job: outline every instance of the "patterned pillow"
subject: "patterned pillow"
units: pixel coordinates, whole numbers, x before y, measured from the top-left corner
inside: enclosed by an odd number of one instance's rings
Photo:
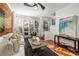
[[[14,34],[9,38],[16,39],[17,39],[17,36],[18,35]]]

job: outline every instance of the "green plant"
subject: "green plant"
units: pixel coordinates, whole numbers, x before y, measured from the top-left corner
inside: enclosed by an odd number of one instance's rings
[[[37,34],[38,33],[35,32],[31,33],[31,36],[36,36]]]

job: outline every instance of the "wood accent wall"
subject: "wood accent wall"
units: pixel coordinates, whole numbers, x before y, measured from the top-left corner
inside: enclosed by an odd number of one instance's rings
[[[2,8],[3,9],[5,13],[4,14],[5,18],[4,21],[5,19],[4,25],[5,23],[5,30],[2,32],[0,32],[0,36],[6,34],[10,32],[12,32],[12,12],[6,3],[0,3],[0,8]]]

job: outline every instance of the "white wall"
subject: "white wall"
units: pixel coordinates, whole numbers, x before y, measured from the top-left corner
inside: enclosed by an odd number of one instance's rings
[[[57,11],[56,12],[57,15],[56,16],[58,19],[68,17],[74,15],[79,15],[79,4],[75,3],[73,4],[71,4]]]
[[[20,26],[21,27],[23,27],[23,23],[22,16],[18,15],[14,12],[13,15],[13,30],[14,32],[16,28]]]
[[[39,22],[39,26],[38,30],[39,32],[39,36],[43,36],[43,32],[44,34],[43,29],[43,21],[41,17],[40,17],[39,21],[37,22]]]
[[[79,16],[76,18],[78,19],[77,22],[77,32],[76,30],[77,34],[76,37],[79,38]]]
[[[52,34],[50,30],[50,26],[52,25],[52,18],[50,17],[41,17],[43,23],[43,19],[44,21],[45,19],[48,23],[48,31],[44,31],[43,26],[43,24],[42,25],[43,33],[45,37],[45,40],[49,40],[53,38],[51,38]],[[40,22],[40,24],[41,24],[41,23]]]

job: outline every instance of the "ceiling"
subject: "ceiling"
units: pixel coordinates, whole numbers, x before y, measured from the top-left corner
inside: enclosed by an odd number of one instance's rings
[[[66,3],[41,3],[47,8],[44,10],[43,11],[40,7],[36,10],[30,7],[26,6],[25,7],[23,3],[10,3],[11,8],[13,9],[15,13],[26,15],[31,16],[50,16],[56,11],[70,4]]]

